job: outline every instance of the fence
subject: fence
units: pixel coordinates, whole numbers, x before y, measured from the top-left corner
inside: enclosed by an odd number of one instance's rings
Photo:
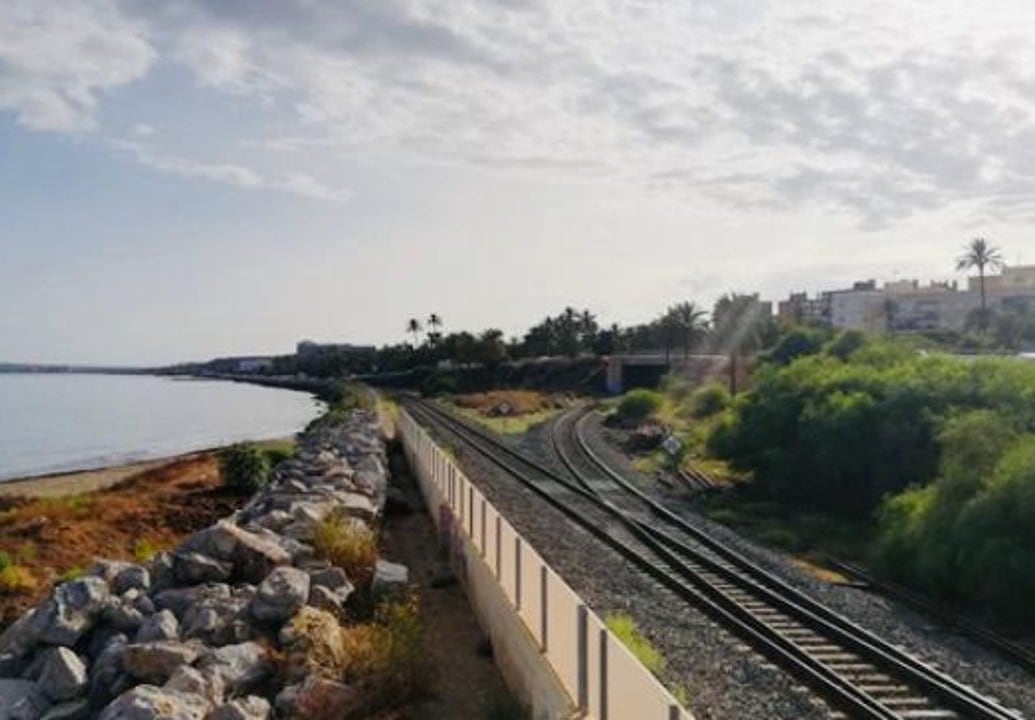
[[[466,563],[483,563],[496,581],[571,700],[584,717],[596,720],[692,720],[692,716],[680,707],[677,701],[607,628],[601,620],[488,501],[411,416],[402,410],[399,415],[399,430],[411,464],[439,530],[477,556],[464,558]]]

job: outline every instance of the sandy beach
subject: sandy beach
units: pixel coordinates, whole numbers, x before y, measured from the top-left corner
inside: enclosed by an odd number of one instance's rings
[[[211,451],[200,451],[181,455],[118,465],[97,469],[49,474],[5,481],[0,481],[0,497],[22,497],[26,498],[57,497],[66,495],[86,493],[109,488],[136,475],[151,471],[173,462],[201,457]]]

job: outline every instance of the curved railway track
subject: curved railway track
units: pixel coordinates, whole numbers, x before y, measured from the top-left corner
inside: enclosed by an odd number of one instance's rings
[[[720,544],[646,495],[604,462],[587,443],[581,429],[588,415],[582,410],[566,413],[552,427],[553,447],[570,478],[555,471],[431,403],[410,399],[406,405],[416,419],[452,434],[655,579],[741,637],[763,655],[798,678],[838,710],[851,717],[907,720],[969,718],[988,720],[1015,720],[1021,716],[887,643],[805,595],[737,553]]]

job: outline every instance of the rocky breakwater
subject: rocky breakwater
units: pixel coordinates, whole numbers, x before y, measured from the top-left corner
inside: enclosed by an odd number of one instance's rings
[[[362,691],[322,675],[297,627],[324,623],[332,634],[355,596],[385,593],[407,582],[406,568],[379,560],[369,576],[360,581],[316,554],[312,533],[328,519],[374,528],[382,512],[389,489],[385,450],[374,415],[356,410],[344,417],[329,417],[302,436],[296,457],[277,466],[270,484],[233,515],[197,533],[173,551],[157,554],[147,565],[102,560],[83,577],[57,586],[48,598],[0,634],[0,720],[154,718],[227,720],[302,717],[315,692],[338,703],[342,717],[362,700]]]

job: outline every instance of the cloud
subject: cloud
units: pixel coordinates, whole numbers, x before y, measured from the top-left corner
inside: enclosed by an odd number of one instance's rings
[[[253,184],[317,198],[340,199],[341,193],[319,182],[303,167],[281,170],[284,156],[349,160],[359,153],[625,186],[721,203],[735,211],[788,213],[819,207],[873,229],[946,207],[969,206],[981,217],[1007,217],[1035,212],[1024,199],[1033,182],[1035,151],[1035,54],[1024,30],[1035,25],[1035,9],[1021,0],[993,0],[977,18],[965,0],[921,4],[879,0],[857,7],[841,3],[817,7],[805,0],[722,2],[715,0],[652,0],[635,4],[617,0],[385,0],[369,3],[322,3],[305,0],[186,0],[173,4],[123,0],[119,4],[63,1],[68,16],[19,8],[0,17],[0,106],[12,108],[26,127],[60,129],[90,127],[100,92],[143,75],[158,52],[164,61],[187,69],[201,89],[253,100],[256,123],[270,119],[268,132],[232,141],[247,157],[239,163],[199,163],[198,177],[219,176],[246,187],[249,177],[233,168],[264,164],[279,169]],[[5,38],[36,34],[32,42],[9,45]],[[165,170],[184,173],[174,162]]]
[[[120,140],[112,143],[116,149],[129,153],[136,161],[149,168],[182,176],[202,179],[243,188],[259,188],[285,192],[303,197],[338,202],[346,200],[350,195],[346,190],[332,187],[305,173],[288,173],[279,177],[267,177],[254,169],[238,164],[205,161],[177,156],[140,142]]]
[[[114,5],[106,0],[79,2],[68,0],[40,3],[29,0],[8,0],[0,11],[0,108],[12,111],[21,125],[32,130],[84,132],[95,129],[98,98],[102,92],[124,85],[144,76],[155,59],[155,52],[144,36],[141,26],[119,14]]]

